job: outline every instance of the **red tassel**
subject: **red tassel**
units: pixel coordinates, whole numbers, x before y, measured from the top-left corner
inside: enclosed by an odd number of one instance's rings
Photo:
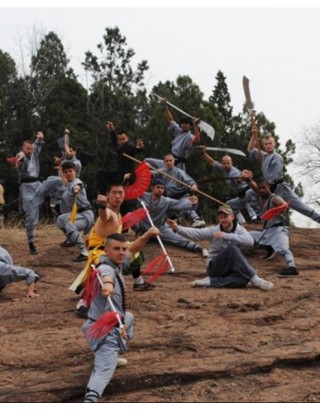
[[[277,207],[272,208],[268,210],[262,215],[261,214],[261,218],[267,221],[268,221],[284,212],[288,207],[288,203],[285,203]]]
[[[17,157],[8,157],[10,158],[6,158],[7,163],[12,164],[16,164],[17,160]]]
[[[148,265],[143,272],[146,275],[153,275],[145,282],[150,283],[154,281],[167,270],[170,268],[170,267],[166,254],[161,254],[153,260]]]
[[[87,337],[95,339],[98,339],[108,334],[113,328],[119,324],[117,317],[118,314],[122,320],[122,315],[116,312],[112,312],[108,311],[108,312],[103,313],[96,322],[95,322],[87,329],[86,334]]]
[[[89,307],[92,301],[95,297],[98,292],[99,288],[99,282],[96,276],[100,273],[99,269],[92,269],[90,275],[86,281],[85,288],[83,299],[87,305]]]
[[[126,230],[130,228],[144,219],[147,215],[147,211],[143,208],[139,208],[139,209],[129,213],[122,217],[121,221],[122,225],[122,230]]]

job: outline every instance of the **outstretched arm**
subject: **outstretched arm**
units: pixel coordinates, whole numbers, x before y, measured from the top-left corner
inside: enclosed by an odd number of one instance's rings
[[[142,235],[129,245],[128,250],[129,253],[133,254],[139,251],[143,248],[150,238],[155,237],[160,234],[160,233],[159,229],[155,227],[151,227]]]
[[[199,145],[201,146],[198,146],[199,152],[202,158],[206,161],[208,165],[213,166],[215,162],[215,161],[211,156],[207,154],[205,148],[207,148],[203,145]]]

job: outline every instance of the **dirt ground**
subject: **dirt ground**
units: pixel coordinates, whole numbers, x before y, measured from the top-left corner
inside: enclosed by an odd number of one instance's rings
[[[132,292],[132,277],[126,277],[129,310],[135,314],[135,335],[125,356],[129,362],[126,367],[118,368],[101,401],[106,402],[154,402],[158,403],[181,402],[320,402],[320,343],[319,339],[320,329],[320,263],[319,258],[320,244],[319,229],[293,228],[291,245],[301,276],[293,279],[277,278],[278,271],[286,265],[280,258],[268,263],[259,259],[266,253],[262,250],[247,250],[246,254],[261,276],[273,282],[275,286],[271,291],[265,292],[249,287],[245,289],[200,289],[191,287],[191,281],[205,276],[205,261],[201,256],[171,247],[167,248],[177,272],[159,277],[152,292]],[[1,320],[0,325],[0,403],[46,402],[55,403],[77,403],[82,401],[93,362],[93,357],[80,330],[83,320],[75,315],[74,310],[78,297],[67,289],[84,265],[72,261],[78,253],[76,248],[60,248],[59,244],[64,238],[54,225],[39,227],[36,231],[36,244],[40,254],[28,255],[24,229],[0,229],[0,243],[11,253],[15,264],[32,268],[42,276],[36,287],[41,297],[33,300],[25,299],[26,284],[22,282],[8,286],[0,295]],[[158,243],[149,243],[145,249],[146,262],[159,255]],[[249,229],[256,229],[257,225],[247,225]]]

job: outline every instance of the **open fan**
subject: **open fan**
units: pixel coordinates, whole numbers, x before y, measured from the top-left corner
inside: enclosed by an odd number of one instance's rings
[[[142,162],[134,169],[135,178],[133,183],[129,185],[124,185],[125,193],[125,200],[130,200],[135,199],[140,196],[149,188],[151,180],[151,173],[148,166],[146,162]]]

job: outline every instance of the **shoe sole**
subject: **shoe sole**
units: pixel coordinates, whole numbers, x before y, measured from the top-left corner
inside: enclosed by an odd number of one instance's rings
[[[283,275],[279,274],[276,276],[283,278],[293,278],[301,276],[300,274],[292,275]]]

